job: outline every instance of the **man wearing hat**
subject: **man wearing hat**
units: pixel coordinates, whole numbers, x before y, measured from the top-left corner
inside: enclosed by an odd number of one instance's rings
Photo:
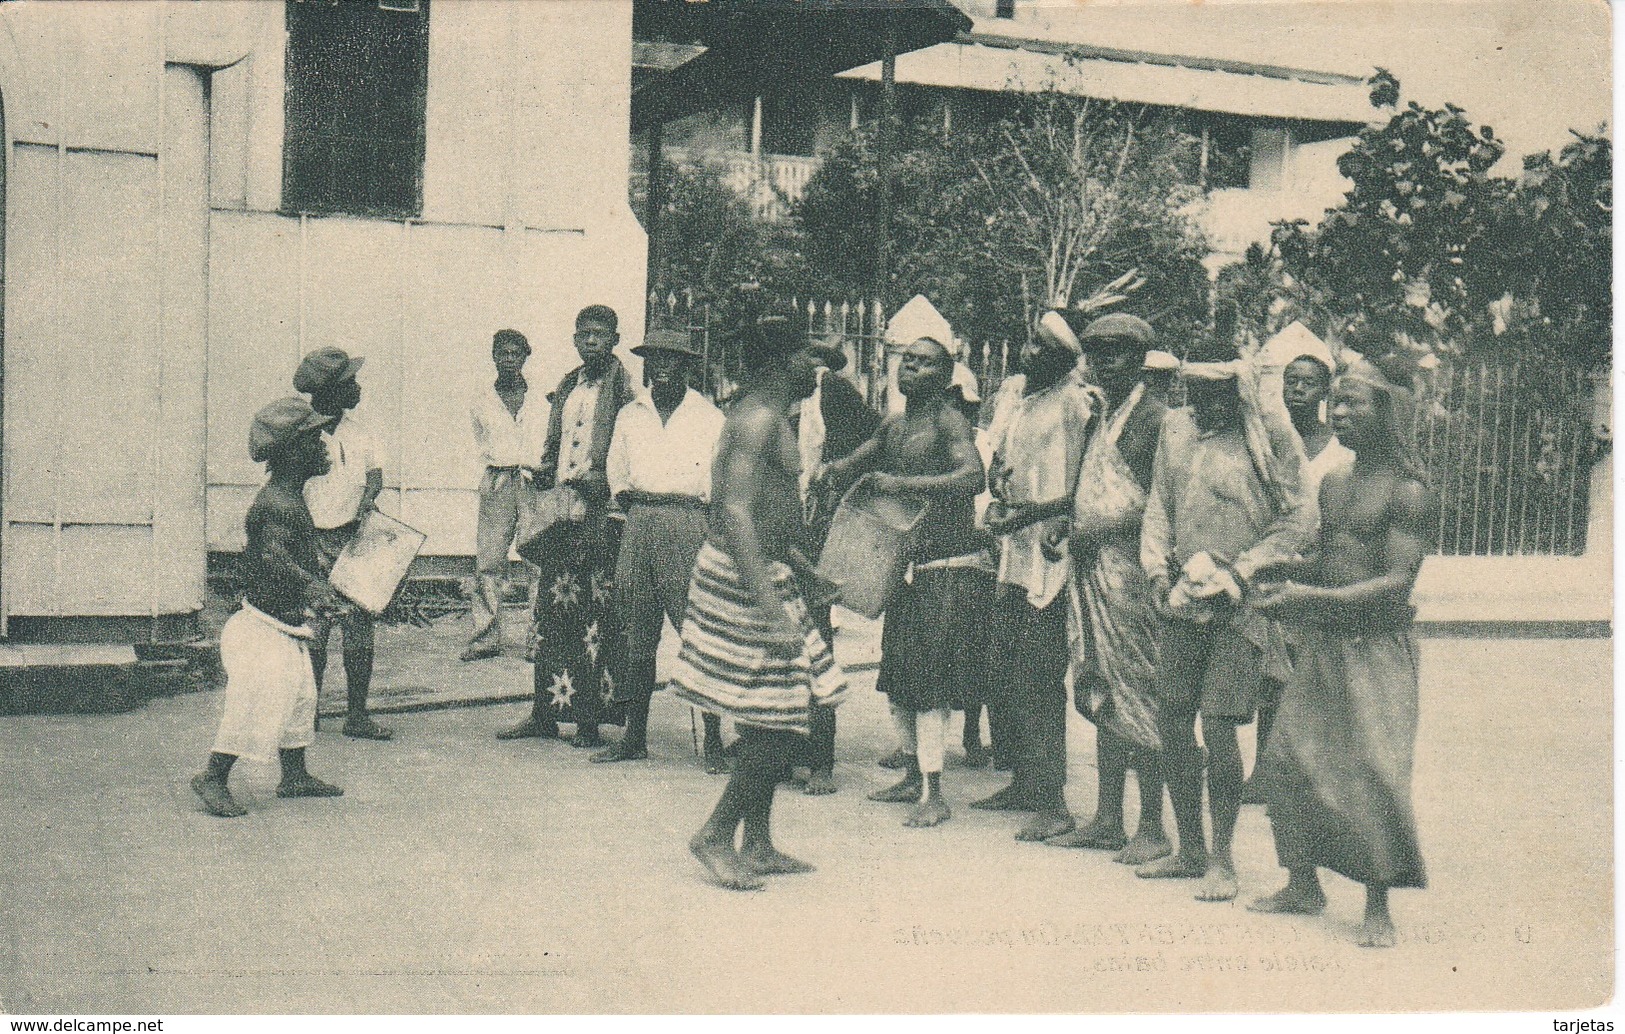
[[[242,605],[223,628],[220,651],[226,678],[223,715],[205,770],[190,783],[210,814],[236,818],[247,813],[228,790],[229,773],[238,757],[268,761],[275,752],[282,767],[279,798],[339,796],[343,791],[312,776],[305,767],[305,749],[314,742],[317,691],[309,653],[312,631],[306,623],[307,610],[333,611],[342,603],[319,571],[315,531],[302,491],[310,478],[326,473],[330,462],[320,433],[333,419],[316,413],[303,399],[287,398],[268,405],[254,417],[248,438],[251,459],[268,464],[270,476],[251,504],[246,519],[247,544],[238,562],[244,585]]]
[[[818,365],[813,393],[791,409],[790,424],[796,434],[801,463],[800,487],[805,521],[804,553],[815,560],[821,552],[845,484],[818,482],[816,476],[823,466],[846,458],[873,435],[881,419],[867,404],[853,383],[839,374],[849,363],[838,334],[808,345],[808,352]],[[810,774],[804,790],[809,795],[822,795],[836,792],[833,774],[837,728],[835,709],[816,706],[811,716],[811,731],[806,762]],[[830,604],[811,602],[813,620],[833,648],[834,630]]]
[[[736,767],[707,823],[690,841],[690,849],[723,888],[758,890],[764,875],[809,872],[812,867],[778,851],[771,837],[771,808],[777,786],[803,750],[814,704],[833,706],[847,689],[845,677],[811,618],[791,565],[802,531],[795,438],[786,418],[793,404],[813,391],[817,366],[804,337],[789,320],[768,318],[755,323],[743,336],[745,384],[729,410],[715,461],[705,544],[698,555],[690,583],[680,652],[671,681],[679,698],[703,710],[734,719],[740,735]],[[743,825],[743,842],[734,847]]]
[[[594,762],[630,761],[647,758],[647,718],[656,681],[655,660],[665,619],[681,630],[693,564],[705,539],[705,509],[710,499],[711,466],[726,418],[712,402],[688,386],[694,364],[700,357],[685,330],[655,329],[632,353],[643,358],[645,390],[620,411],[607,458],[607,476],[611,495],[626,521],[613,582],[626,646],[625,667],[613,690],[613,700],[627,705],[627,724],[620,742],[592,756]]]
[[[1160,771],[1155,687],[1161,620],[1140,560],[1140,532],[1161,426],[1168,409],[1146,386],[1144,372],[1155,331],[1142,318],[1114,312],[1092,321],[1079,337],[1105,403],[1092,423],[1074,498],[1070,532],[1071,580],[1067,589],[1075,707],[1097,727],[1098,802],[1093,821],[1049,844],[1118,852],[1116,861],[1140,866],[1172,852],[1162,824],[1163,783]],[[1131,767],[1136,771],[1141,807],[1138,830],[1130,842],[1123,823],[1126,776]]]
[[[499,739],[556,738],[561,721],[577,725],[571,744],[581,748],[600,746],[599,724],[613,716],[610,706],[619,662],[619,621],[613,602],[614,548],[607,519],[610,496],[606,467],[617,415],[635,397],[625,368],[613,352],[619,341],[617,314],[607,305],[588,305],[577,314],[573,341],[582,364],[566,374],[549,398],[553,406],[536,479],[538,489],[572,489],[585,506],[585,518],[564,529],[561,549],[538,563],[538,590],[533,611],[535,696],[530,716],[497,734]]]
[[[374,507],[383,486],[382,453],[368,430],[357,422],[352,412],[362,395],[355,376],[365,361],[330,345],[307,354],[293,377],[294,390],[309,394],[313,410],[336,421],[328,433],[330,471],[305,483],[304,494],[317,534],[318,558],[325,576],[345,546],[355,537],[361,518]],[[393,734],[368,716],[367,706],[374,661],[374,620],[359,606],[343,610],[336,619],[343,633],[343,658],[347,690],[347,714],[342,731],[348,737],[373,740],[389,740]],[[310,654],[319,688],[324,675],[333,620],[317,618]]]
[[[541,393],[530,392],[522,370],[532,351],[527,339],[518,330],[497,330],[492,341],[492,358],[497,374],[494,384],[483,385],[470,406],[473,429],[484,470],[480,484],[476,547],[476,580],[472,601],[473,633],[460,659],[470,661],[500,655],[502,649],[500,615],[502,588],[522,510],[529,504],[546,431],[549,406]],[[529,599],[534,606],[536,584],[531,571]]]

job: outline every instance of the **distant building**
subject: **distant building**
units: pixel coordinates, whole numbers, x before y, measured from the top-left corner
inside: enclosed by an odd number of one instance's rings
[[[900,56],[896,65],[900,117],[967,131],[1008,109],[1010,94],[1052,88],[1076,95],[1170,109],[1202,143],[1197,179],[1208,189],[1197,216],[1215,250],[1210,269],[1236,260],[1251,242],[1267,239],[1271,220],[1317,217],[1347,189],[1335,162],[1372,113],[1363,80],[1342,74],[1189,55],[1123,50],[1092,45],[1076,25],[1035,5],[966,0],[958,5],[973,17],[973,28],[954,40]],[[664,139],[667,161],[714,164],[766,221],[785,218],[826,152],[852,130],[875,116],[881,65],[874,62],[807,87],[768,92],[730,107],[692,116],[669,128]],[[681,53],[647,51],[635,43],[635,54],[649,63],[681,61]],[[634,148],[634,175],[644,165],[646,153]]]

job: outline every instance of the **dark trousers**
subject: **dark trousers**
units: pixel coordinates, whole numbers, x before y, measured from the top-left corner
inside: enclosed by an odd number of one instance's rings
[[[1066,778],[1066,689],[1064,680],[1068,662],[1064,603],[1059,599],[1040,610],[1027,602],[1025,588],[1002,584],[998,587],[992,622],[995,655],[991,681],[996,682],[996,710],[1009,734],[1014,773],[1013,784],[1034,797],[1042,808],[1065,808],[1063,788]]]

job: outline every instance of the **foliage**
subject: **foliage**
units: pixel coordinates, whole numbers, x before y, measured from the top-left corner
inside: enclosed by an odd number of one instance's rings
[[[1316,331],[1338,336],[1349,328],[1414,352],[1483,356],[1511,352],[1568,358],[1590,367],[1607,361],[1611,320],[1611,144],[1604,135],[1580,135],[1554,159],[1548,152],[1528,157],[1521,181],[1491,173],[1506,151],[1490,127],[1474,125],[1459,106],[1427,109],[1413,102],[1363,131],[1338,166],[1352,184],[1343,201],[1312,228],[1302,221],[1277,225],[1269,254],[1259,251],[1220,275],[1221,308],[1228,290],[1238,319],[1246,329],[1266,332],[1290,318],[1303,318]],[[1374,104],[1396,105],[1400,84],[1380,68],[1371,81]]]
[[[978,340],[1020,339],[1040,306],[1076,304],[1134,270],[1146,283],[1127,306],[1182,334],[1206,315],[1205,244],[1184,211],[1197,192],[1182,180],[1194,142],[1172,122],[1132,107],[1043,92],[1013,100],[1009,112],[979,125],[958,124],[951,133],[914,129],[900,142],[890,208],[894,260],[888,289],[897,301],[919,292],[930,297],[965,337]],[[876,252],[869,230],[878,220],[879,183],[873,134],[860,133],[829,156],[814,176],[797,211],[810,271],[823,291],[870,294],[876,281]]]
[[[718,169],[704,165],[685,164],[663,166],[665,197],[655,241],[650,242],[651,251],[659,255],[659,283],[650,286],[680,285],[708,298],[726,297],[743,283],[793,284],[802,279],[800,253],[793,231],[756,221],[747,202],[725,182]],[[631,199],[635,211],[643,213],[647,195],[639,189]]]

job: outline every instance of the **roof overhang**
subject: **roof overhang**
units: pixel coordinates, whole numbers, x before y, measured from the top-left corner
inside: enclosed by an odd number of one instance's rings
[[[890,41],[901,54],[942,43],[971,28],[971,20],[945,0],[634,0],[634,36],[640,40],[659,40],[706,48],[698,55],[635,86],[632,98],[632,130],[778,89],[829,78],[836,73],[883,59]]]
[[[898,58],[897,81],[904,84],[994,92],[1040,92],[1048,90],[1125,103],[1158,105],[1245,116],[1359,124],[1372,118],[1367,86],[1355,77],[1302,69],[1040,41],[972,34]],[[846,78],[878,80],[880,67],[874,63],[842,73]]]

